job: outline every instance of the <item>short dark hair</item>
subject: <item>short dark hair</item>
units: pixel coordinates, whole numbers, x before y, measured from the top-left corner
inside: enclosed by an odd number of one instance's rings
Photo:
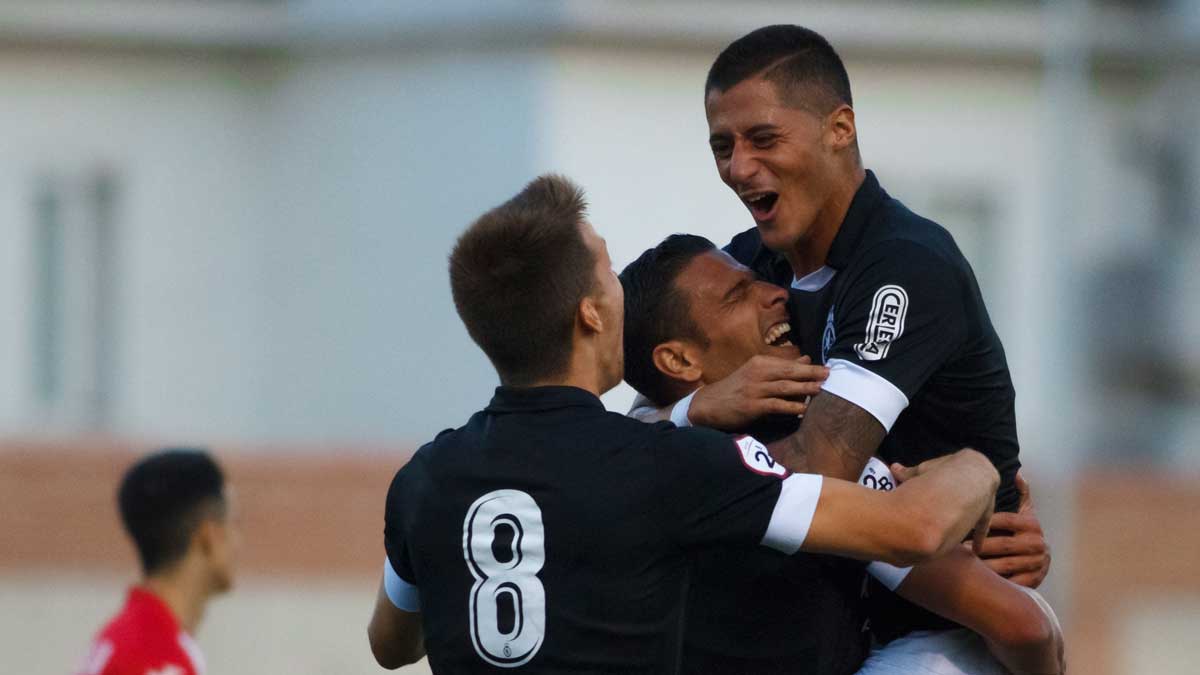
[[[809,109],[820,114],[829,113],[840,104],[853,105],[849,78],[842,60],[827,40],[815,31],[795,25],[773,25],[757,29],[736,40],[723,50],[710,68],[705,85],[705,97],[712,91],[723,92],[754,76],[759,76],[776,84],[781,100],[793,106]]]
[[[565,372],[572,352],[572,335],[579,302],[594,288],[596,259],[587,247],[580,228],[586,216],[586,202],[582,189],[566,178],[555,174],[538,177],[511,199],[481,216],[459,238],[449,258],[450,283],[456,308],[469,334],[491,360],[503,383],[517,387]]]
[[[676,279],[693,259],[717,248],[711,241],[701,236],[686,234],[673,234],[631,263],[619,275],[625,293],[625,324],[624,328],[625,378],[630,385],[656,404],[663,405],[670,402],[672,394],[668,378],[658,370],[653,361],[653,350],[660,344],[673,339],[691,339],[707,347],[707,338],[693,319],[687,295],[675,284]]]
[[[223,473],[216,463],[204,449],[174,448],[155,452],[135,462],[125,473],[118,490],[118,504],[123,524],[135,544],[144,573],[154,574],[179,560],[186,553],[195,530],[205,518],[223,516],[225,504]]]

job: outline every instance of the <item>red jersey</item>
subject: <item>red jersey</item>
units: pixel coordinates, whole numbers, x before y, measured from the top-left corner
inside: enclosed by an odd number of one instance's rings
[[[146,589],[135,587],[130,589],[125,606],[98,634],[80,671],[80,675],[204,675],[205,665],[197,644],[181,628],[172,612],[162,600]]]

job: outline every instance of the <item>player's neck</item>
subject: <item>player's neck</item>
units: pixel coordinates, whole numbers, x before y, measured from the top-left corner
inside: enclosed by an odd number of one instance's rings
[[[598,397],[615,385],[607,383],[604,369],[601,365],[596,350],[593,345],[581,342],[576,342],[572,355],[568,363],[568,367],[561,374],[533,382],[528,386],[566,386],[579,388],[589,392]]]
[[[600,379],[595,373],[577,372],[571,370],[561,376],[549,378],[531,383],[529,387],[552,386],[562,386],[579,388],[589,392],[599,397],[603,392],[600,383]]]
[[[796,277],[801,278],[816,271],[826,264],[830,249],[846,217],[852,201],[865,179],[865,170],[860,164],[849,172],[849,179],[842,182],[838,188],[834,190],[829,199],[817,215],[807,235],[797,241],[793,248],[784,253]]]
[[[169,570],[146,577],[142,582],[142,586],[159,598],[170,610],[184,631],[190,635],[194,634],[200,623],[210,594],[206,583],[197,570],[189,569],[185,562]]]

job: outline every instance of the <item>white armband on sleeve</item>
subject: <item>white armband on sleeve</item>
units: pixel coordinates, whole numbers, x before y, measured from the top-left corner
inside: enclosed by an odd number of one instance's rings
[[[871,457],[860,476],[859,484],[878,491],[890,491],[896,488],[896,481],[887,464],[876,457]],[[912,567],[901,568],[882,562],[872,562],[867,565],[867,572],[890,590],[894,592],[911,571]]]
[[[403,611],[414,613],[421,610],[418,587],[402,579],[394,570],[390,560],[385,558],[384,571],[384,584],[386,595],[395,607]]]
[[[895,591],[901,584],[912,570],[912,566],[902,568],[894,566],[890,564],[876,561],[868,564],[866,569],[868,573],[891,591]]]
[[[830,369],[830,374],[823,384],[821,388],[858,406],[876,418],[886,430],[890,431],[897,418],[909,403],[907,396],[898,388],[882,376],[850,361],[834,358],[826,364]]]
[[[889,467],[877,457],[871,456],[860,475],[858,483],[867,488],[879,491],[891,491],[897,487],[897,482]]]
[[[695,391],[690,394],[676,403],[671,410],[670,421],[680,428],[693,426],[688,416],[690,405],[696,393]]]
[[[781,492],[772,513],[771,518],[761,544],[790,555],[796,553],[804,543],[813,519],[821,491],[823,476],[815,474],[793,474],[781,482]]]

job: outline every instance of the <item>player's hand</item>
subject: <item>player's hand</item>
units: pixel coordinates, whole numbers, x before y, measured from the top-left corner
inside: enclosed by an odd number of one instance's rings
[[[960,467],[964,470],[980,471],[992,474],[992,496],[984,501],[984,507],[972,530],[971,537],[971,546],[976,555],[980,555],[994,517],[994,492],[998,482],[998,475],[990,461],[979,452],[969,448],[964,448],[958,452],[928,460],[913,467],[908,467],[898,463],[892,463],[890,469],[898,484],[940,468],[951,469]]]
[[[955,458],[963,451],[953,453],[933,458],[910,467],[899,463],[892,463],[889,468],[899,485],[918,476],[929,473],[945,465],[961,461]],[[975,454],[981,454],[971,449],[963,448]]]
[[[983,561],[996,572],[1014,583],[1031,588],[1037,588],[1047,576],[1051,562],[1051,553],[1034,506],[1029,485],[1018,470],[1015,483],[1021,499],[1017,513],[995,513],[990,524],[990,534],[978,552]]]
[[[752,358],[723,380],[704,386],[697,391],[690,405],[688,417],[694,425],[730,430],[741,429],[763,416],[775,414],[797,416],[803,415],[807,409],[807,398],[819,393],[821,384],[829,374],[829,368],[813,365],[808,355],[795,360],[759,355]]]

